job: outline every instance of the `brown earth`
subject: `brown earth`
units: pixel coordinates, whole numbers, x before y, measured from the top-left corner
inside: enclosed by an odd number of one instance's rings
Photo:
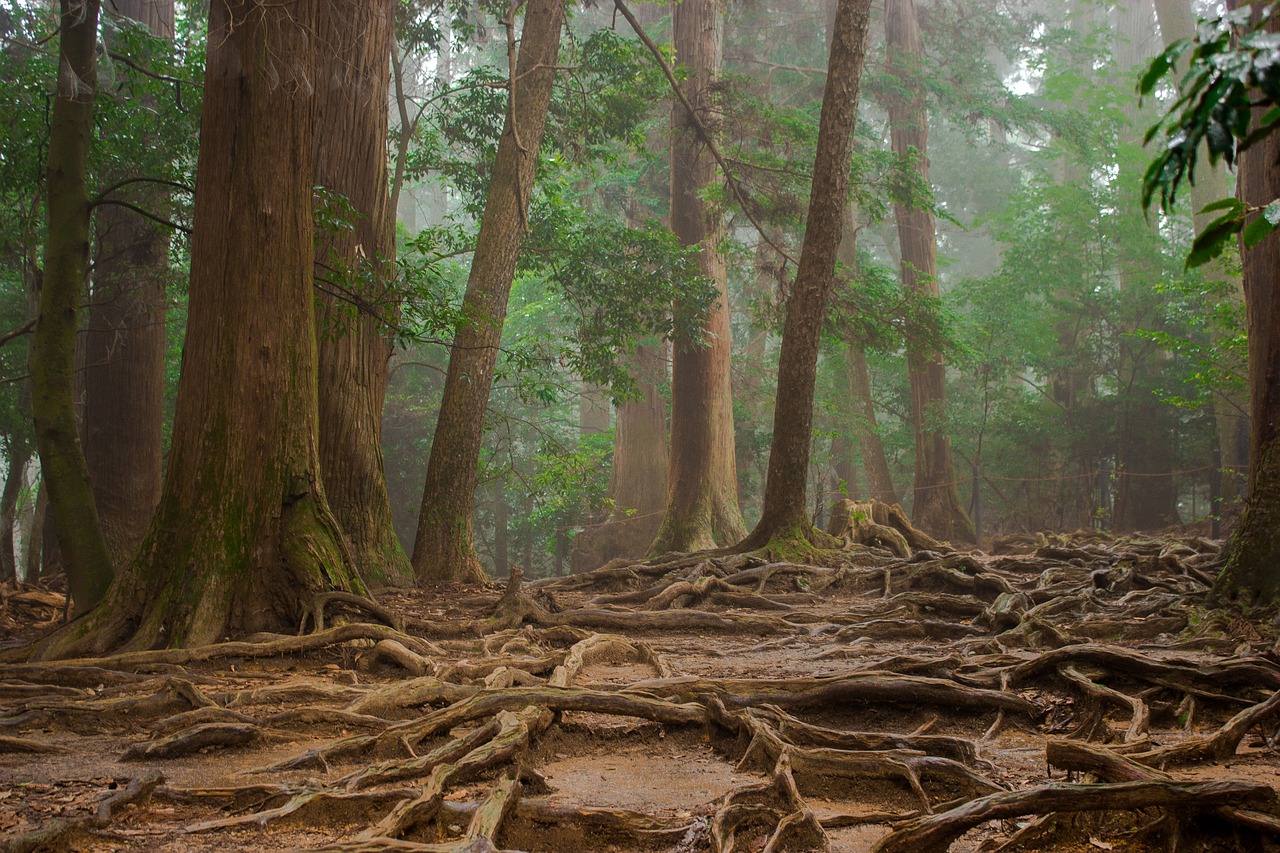
[[[1271,623],[1230,616],[1205,604],[1220,544],[1199,539],[1040,538],[997,542],[998,554],[919,552],[905,558],[873,547],[821,554],[822,567],[741,556],[688,555],[606,568],[560,580],[382,595],[379,609],[341,598],[320,601],[318,624],[337,624],[302,638],[264,637],[186,652],[162,651],[52,664],[0,664],[0,851],[450,850],[597,851],[1131,851],[1280,849],[1280,759],[1273,748],[1280,708],[1280,665]],[[7,589],[0,619],[14,646],[60,619],[58,594]]]

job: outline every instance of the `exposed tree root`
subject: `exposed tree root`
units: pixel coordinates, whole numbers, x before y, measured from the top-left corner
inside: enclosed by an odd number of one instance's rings
[[[0,840],[0,853],[34,853],[34,851],[68,849],[70,839],[79,833],[103,828],[109,825],[117,812],[126,807],[146,800],[164,778],[157,772],[151,771],[131,781],[127,787],[102,801],[92,815],[68,819],[56,819],[36,830]]]

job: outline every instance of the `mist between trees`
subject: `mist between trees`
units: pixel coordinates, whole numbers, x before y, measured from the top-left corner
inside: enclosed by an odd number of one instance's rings
[[[1270,357],[1259,295],[1246,315],[1246,281],[1273,236],[1188,268],[1193,241],[1216,223],[1198,212],[1236,191],[1225,163],[1201,160],[1192,185],[1158,211],[1144,207],[1143,175],[1165,136],[1144,149],[1144,135],[1179,98],[1190,53],[1168,53],[1211,10],[1185,0],[1151,2],[696,0],[667,5],[308,0],[282,8],[255,0],[65,0],[57,4],[3,0],[0,4],[0,324],[0,438],[8,472],[0,505],[0,571],[28,581],[65,573],[79,620],[48,652],[191,643],[293,625],[316,593],[504,577],[518,564],[528,578],[591,569],[617,557],[714,548],[763,549],[779,558],[833,545],[822,529],[840,498],[899,504],[922,532],[956,544],[1038,530],[1227,532],[1248,494],[1250,449],[1271,446],[1249,411],[1276,405],[1248,367]],[[1274,159],[1245,153],[1239,171],[1257,170],[1236,214],[1241,223],[1274,200]],[[1168,72],[1138,98],[1137,80],[1162,55]],[[1245,580],[1238,588],[1270,596],[1280,583]]]

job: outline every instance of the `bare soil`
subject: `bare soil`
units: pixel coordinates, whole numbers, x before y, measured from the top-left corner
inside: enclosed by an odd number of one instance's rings
[[[331,627],[304,638],[263,637],[190,652],[161,651],[63,663],[0,664],[0,850],[165,851],[287,850],[754,851],[1131,851],[1280,849],[1279,666],[1272,623],[1212,609],[1206,599],[1221,544],[1196,538],[1107,541],[1079,536],[1001,541],[995,554],[858,548],[821,554],[817,566],[746,556],[679,555],[547,581],[383,594],[378,610],[339,600],[320,604]],[[5,590],[0,625],[14,648],[58,623],[61,597],[49,590]]]

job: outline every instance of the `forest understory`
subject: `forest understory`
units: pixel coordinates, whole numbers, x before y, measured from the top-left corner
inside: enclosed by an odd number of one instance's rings
[[[1109,540],[1084,534],[997,540],[992,553],[919,550],[904,558],[878,547],[820,553],[825,566],[772,562],[757,555],[681,555],[550,580],[384,594],[374,611],[341,594],[317,602],[309,634],[52,663],[0,665],[0,850],[659,851],[1164,851],[1280,849],[1279,660],[1273,623],[1232,616],[1207,602],[1221,543],[1193,537]],[[14,647],[61,619],[60,594],[8,588],[1,619]]]

